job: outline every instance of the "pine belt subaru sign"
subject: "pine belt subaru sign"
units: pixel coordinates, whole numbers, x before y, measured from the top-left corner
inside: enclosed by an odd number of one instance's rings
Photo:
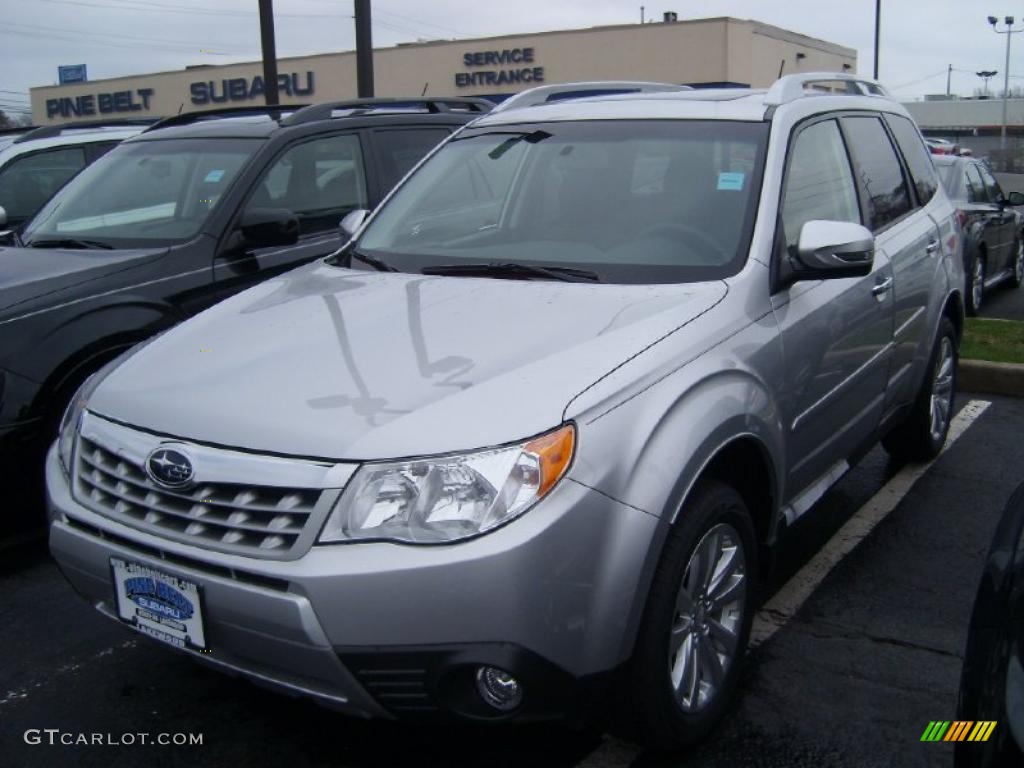
[[[76,65],[64,65],[58,66],[58,78],[61,85],[73,83],[87,82],[87,69],[86,64],[78,64]]]

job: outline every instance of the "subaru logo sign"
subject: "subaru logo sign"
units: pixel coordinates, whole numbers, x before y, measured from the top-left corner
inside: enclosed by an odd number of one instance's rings
[[[194,470],[190,459],[181,450],[164,446],[153,451],[147,459],[146,464],[147,473],[152,480],[162,486],[169,488],[184,488],[190,484],[194,475]]]

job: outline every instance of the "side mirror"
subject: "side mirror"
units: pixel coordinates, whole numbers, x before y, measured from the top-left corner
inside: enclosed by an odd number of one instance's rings
[[[245,245],[251,247],[260,247],[295,244],[299,235],[299,222],[297,217],[291,210],[271,208],[252,208],[243,212],[238,228],[242,235]]]
[[[358,231],[369,215],[370,211],[365,209],[356,209],[347,214],[340,222],[339,227],[343,242],[349,241]]]
[[[5,209],[0,205],[0,229],[4,229],[7,223],[7,215]]]
[[[830,279],[869,275],[873,264],[874,248],[874,236],[868,229],[859,224],[837,221],[813,220],[805,223],[800,232],[796,253],[782,259],[783,269],[779,276],[784,284],[805,280]]]
[[[1006,199],[1006,204],[1013,207],[1024,205],[1024,193],[1014,191],[1009,193]]]

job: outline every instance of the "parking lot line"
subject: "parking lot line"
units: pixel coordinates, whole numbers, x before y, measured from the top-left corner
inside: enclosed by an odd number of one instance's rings
[[[829,572],[867,536],[900,502],[919,478],[927,472],[933,462],[905,465],[850,518],[833,536],[760,610],[754,620],[751,632],[750,647],[755,648],[766,641],[792,618]],[[947,440],[940,454],[946,451],[990,405],[988,401],[970,400],[951,422]]]
[[[924,476],[935,460],[926,463],[905,465],[851,517],[832,537],[761,609],[755,617],[751,632],[750,648],[754,648],[766,641],[792,618],[829,572],[866,537],[887,515],[893,511],[919,478]],[[607,735],[600,745],[577,764],[574,768],[626,768],[638,758],[642,750],[639,746]],[[981,400],[970,400],[959,412],[951,423],[947,440],[940,454],[945,452],[992,403]]]

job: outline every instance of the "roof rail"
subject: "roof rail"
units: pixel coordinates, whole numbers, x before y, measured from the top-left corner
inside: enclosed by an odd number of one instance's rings
[[[846,94],[851,95],[877,96],[891,98],[887,90],[877,81],[846,73],[832,72],[809,72],[786,75],[775,81],[765,94],[764,103],[769,106],[778,106],[790,102],[808,95],[808,87],[817,84],[842,83]]]
[[[397,112],[409,107],[415,107],[431,113],[455,112],[476,112],[483,113],[491,111],[493,103],[482,98],[464,97],[377,97],[375,98],[354,99],[314,104],[294,113],[281,121],[283,125],[297,125],[320,120],[331,119],[336,111],[350,110],[352,115],[379,113],[392,108]]]
[[[14,134],[19,134],[34,130],[39,126],[29,125],[27,126],[21,126],[0,128],[0,136]]]
[[[498,104],[494,111],[504,111],[508,109],[535,106],[562,99],[579,98],[619,93],[658,92],[667,92],[693,90],[691,86],[656,82],[634,81],[593,81],[556,84],[535,87],[516,94]]]
[[[85,121],[41,126],[32,129],[13,140],[15,144],[37,139],[50,138],[59,136],[66,130],[79,130],[103,127],[117,127],[148,126],[155,122],[157,118],[121,118],[116,119]]]
[[[294,112],[309,106],[305,104],[290,104],[288,105],[257,105],[238,107],[228,107],[205,110],[192,111],[170,116],[157,121],[148,128],[146,132],[174,126],[186,125],[204,120],[226,117],[242,117],[248,115],[267,115],[276,120],[280,121],[282,113]]]

